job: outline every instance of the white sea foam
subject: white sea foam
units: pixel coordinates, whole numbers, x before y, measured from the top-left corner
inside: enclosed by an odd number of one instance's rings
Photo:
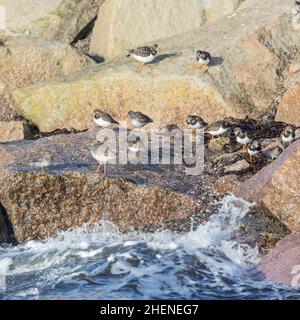
[[[0,248],[0,268],[6,275],[15,279],[16,287],[11,289],[13,297],[17,292],[25,297],[27,292],[29,296],[38,292],[40,297],[48,297],[43,295],[43,289],[51,287],[55,291],[64,284],[79,285],[78,294],[80,298],[84,291],[82,287],[86,281],[98,282],[102,285],[101,297],[118,298],[117,291],[133,281],[136,285],[138,297],[155,298],[170,292],[180,292],[180,297],[189,297],[199,285],[202,278],[214,276],[209,285],[213,288],[220,285],[224,276],[233,277],[241,276],[246,270],[259,262],[258,250],[232,240],[232,236],[239,223],[245,216],[249,210],[250,204],[233,196],[228,196],[223,199],[219,212],[211,217],[194,231],[184,234],[179,234],[168,230],[155,233],[146,233],[134,232],[123,234],[110,222],[105,222],[97,226],[85,226],[74,231],[62,232],[58,237],[44,241],[32,241],[10,248]],[[122,277],[122,281],[118,284],[112,279],[116,276]],[[198,282],[192,275],[199,272],[201,276]],[[86,293],[88,298],[91,294],[94,298],[95,293]],[[30,275],[29,279],[25,278]]]

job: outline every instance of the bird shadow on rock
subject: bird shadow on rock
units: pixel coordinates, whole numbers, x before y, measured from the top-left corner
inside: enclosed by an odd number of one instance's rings
[[[166,54],[158,55],[150,64],[160,63],[161,62],[166,59],[177,56],[177,54],[175,53],[171,53],[173,54]]]
[[[224,61],[224,58],[222,57],[212,57],[210,63],[209,62],[209,67],[218,66],[218,65],[222,65]]]

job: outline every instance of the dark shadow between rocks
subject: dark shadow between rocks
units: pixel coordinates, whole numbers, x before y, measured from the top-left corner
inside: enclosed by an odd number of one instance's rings
[[[222,65],[224,61],[224,58],[222,57],[212,57],[210,62],[208,66],[211,67],[215,66]]]
[[[7,244],[17,244],[17,243],[13,229],[12,225],[9,219],[6,211],[2,204],[0,202],[0,245]]]

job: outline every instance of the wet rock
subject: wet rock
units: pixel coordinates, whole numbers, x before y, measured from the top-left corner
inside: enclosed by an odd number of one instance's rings
[[[92,20],[96,18],[99,7],[103,2],[105,0],[25,0],[17,0],[13,1],[9,0],[1,0],[1,5],[6,9],[5,22],[5,29],[15,33],[22,33],[50,40],[57,40],[71,43]]]
[[[280,155],[276,161],[264,168],[234,191],[236,195],[244,198],[250,201],[255,201],[260,208],[266,213],[276,217],[292,231],[300,230],[300,220],[299,216],[300,208],[300,170],[298,169],[300,157],[300,141],[298,140],[289,147]]]
[[[237,175],[231,174],[233,175],[227,175],[220,178],[219,178],[214,186],[214,193],[219,197],[232,192],[235,187],[241,183],[241,181],[239,180]]]
[[[12,121],[6,122],[0,121],[0,142],[4,142],[22,140],[28,135],[27,129],[23,124],[21,121]]]
[[[82,67],[92,63],[92,60],[83,55],[79,54],[68,45],[57,42],[36,39],[26,36],[19,36],[17,37],[5,37],[3,42],[0,46],[0,91],[1,111],[0,120],[13,120],[18,111],[16,107],[15,102],[11,94],[14,89],[38,82],[52,79],[63,76]]]
[[[299,278],[300,270],[300,232],[296,232],[279,241],[274,249],[273,249],[264,257],[256,271],[256,276],[263,280],[274,283],[281,284],[285,284],[293,286],[300,286],[300,276]]]
[[[113,58],[123,53],[129,48],[133,48],[143,43],[169,37],[187,32],[199,28],[204,22],[214,20],[226,14],[233,12],[238,4],[238,0],[212,0],[208,2],[202,2],[195,0],[188,0],[181,2],[174,0],[153,0],[150,2],[146,0],[108,0],[100,7],[97,21],[93,30],[90,50],[92,55],[104,56],[107,60]],[[146,25],[151,27],[145,28]]]
[[[276,121],[282,121],[296,125],[300,125],[299,99],[300,99],[300,73],[295,73],[289,77],[286,83],[287,90],[282,99],[278,107],[276,117]],[[298,70],[295,66],[293,70]],[[299,68],[298,72],[300,70],[300,66]]]
[[[161,48],[159,57],[151,64],[139,71],[135,62],[130,59],[122,58],[83,70],[60,80],[18,89],[14,93],[17,104],[25,117],[37,124],[41,131],[50,131],[63,128],[87,129],[91,124],[90,115],[93,110],[100,107],[118,119],[125,119],[128,111],[132,109],[141,110],[153,118],[158,126],[167,123],[176,123],[181,127],[186,127],[185,120],[188,114],[197,113],[209,122],[229,116],[243,118],[247,115],[257,118],[268,112],[282,84],[282,74],[278,71],[283,59],[280,53],[284,50],[288,56],[299,47],[300,34],[292,30],[289,12],[294,0],[288,0],[283,3],[279,0],[251,1],[251,6],[237,11],[236,15],[229,15],[193,32],[158,42]],[[199,48],[199,43],[204,43],[206,48],[211,52],[214,58],[207,73],[199,71],[195,62],[195,53]]]
[[[242,171],[246,170],[250,168],[250,164],[244,159],[242,160],[240,160],[233,164],[229,166],[225,169],[225,173],[239,172]]]

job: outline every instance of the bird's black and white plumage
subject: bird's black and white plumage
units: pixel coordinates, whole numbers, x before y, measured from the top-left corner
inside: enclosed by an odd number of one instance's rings
[[[283,148],[279,146],[274,146],[272,147],[268,147],[262,150],[263,157],[268,159],[270,160],[274,160],[278,158],[283,151]]]
[[[153,123],[153,120],[146,115],[140,112],[129,111],[128,114],[129,119],[133,127],[137,128],[141,128],[151,123]]]
[[[290,144],[291,143],[295,140],[296,136],[296,131],[294,127],[290,125],[285,128],[284,129],[281,134],[281,140],[284,145]]]
[[[234,131],[235,137],[237,142],[242,145],[247,145],[251,143],[253,139],[252,134],[252,132],[250,130],[244,129],[238,127],[234,129]]]
[[[195,115],[189,115],[186,120],[186,122],[191,129],[201,129],[207,127],[208,124],[200,117]]]
[[[210,53],[204,51],[198,50],[196,54],[196,59],[199,64],[204,66],[208,66],[211,61],[211,57]]]
[[[251,142],[248,147],[248,153],[250,156],[251,157],[258,155],[261,151],[262,150],[262,146],[259,140],[255,140]]]
[[[230,123],[226,121],[218,121],[214,123],[209,125],[206,129],[205,132],[209,134],[214,137],[215,136],[219,136],[223,135],[229,131],[231,127]]]
[[[300,12],[300,1],[295,1],[295,8],[297,13],[299,14]]]
[[[147,46],[139,47],[135,49],[129,50],[127,57],[132,57],[139,62],[145,64],[152,62],[155,58],[158,52],[158,46],[159,45],[155,44],[152,46]]]
[[[115,124],[119,124],[116,120],[112,118],[112,116],[105,112],[99,110],[95,110],[93,114],[93,119],[96,124],[101,127],[107,128]]]

